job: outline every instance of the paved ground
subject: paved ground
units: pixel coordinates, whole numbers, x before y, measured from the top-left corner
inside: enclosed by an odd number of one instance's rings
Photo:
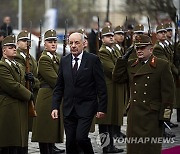
[[[179,125],[179,127],[175,128],[172,128],[171,131],[176,134],[176,137],[172,140],[170,140],[174,143],[169,143],[163,144],[163,149],[164,149],[176,146],[176,145],[180,145],[180,127],[180,123],[178,123]],[[100,154],[102,153],[102,151],[100,147],[98,145],[98,130],[96,125],[96,130],[95,132],[90,134],[91,142],[92,142],[95,153]],[[29,142],[29,148],[28,153],[31,154],[39,154],[38,144],[36,143],[32,143],[30,139],[31,138],[31,134],[30,133]],[[120,144],[116,142],[116,147],[121,148],[119,149],[124,149],[124,152],[120,154],[126,154],[126,145],[124,144]],[[122,130],[125,134],[126,130],[127,123],[126,120],[126,116],[124,119],[124,127],[123,125]],[[177,123],[176,120],[176,112],[175,110],[172,116],[172,120],[170,121]],[[65,145],[64,143],[62,144],[56,144],[56,146],[62,149],[65,149]]]

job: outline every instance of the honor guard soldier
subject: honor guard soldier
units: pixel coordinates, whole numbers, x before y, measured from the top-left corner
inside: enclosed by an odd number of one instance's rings
[[[114,132],[113,129],[114,127],[122,125],[123,110],[123,106],[121,106],[119,100],[117,100],[116,95],[116,85],[112,80],[112,72],[114,68],[116,60],[115,55],[115,51],[113,48],[114,43],[113,36],[114,34],[112,29],[109,25],[108,27],[104,27],[102,30],[102,41],[103,43],[99,51],[99,55],[100,59],[101,60],[105,75],[105,79],[107,88],[108,99],[107,110],[107,114],[105,118],[97,120],[97,122],[99,125],[99,134],[104,133],[109,133],[110,140],[110,144],[108,146],[104,147],[103,148],[103,152],[106,153],[114,153],[123,152],[123,150],[115,147],[113,141]]]
[[[179,64],[177,68],[178,68],[178,73],[179,71],[176,81],[176,106],[175,106],[177,110],[177,122],[180,122],[180,94],[179,96],[180,92],[180,41],[179,41],[177,46],[176,49],[178,61],[179,63],[177,64]]]
[[[137,58],[136,51],[136,49],[134,47],[134,43],[136,36],[143,34],[144,34],[144,25],[140,24],[136,25],[134,28],[134,32],[132,38],[133,36],[133,42],[130,48],[132,47],[133,49],[133,51],[129,57],[129,59],[132,59]]]
[[[0,154],[27,154],[28,138],[28,101],[32,100],[33,98],[33,94],[23,85],[25,85],[25,81],[24,79],[25,73],[23,68],[22,65],[15,61],[14,58],[16,55],[16,45],[15,38],[14,34],[9,36],[5,37],[2,43],[3,56],[0,62],[0,118]]]
[[[167,60],[170,64],[172,73],[174,77],[178,75],[178,70],[173,63],[173,59],[174,57],[173,52],[174,52],[170,46],[169,43],[171,42],[167,41],[167,37],[166,32],[167,34],[166,26],[163,24],[161,24],[157,26],[156,31],[157,34],[156,35],[158,41],[157,42],[154,47],[153,52],[154,55],[160,58]],[[169,123],[167,124],[171,127],[175,127],[179,126],[177,124]],[[165,133],[165,137],[169,134],[170,136],[175,136],[174,134],[170,134]]]
[[[121,126],[122,124],[123,126],[123,115],[126,114],[125,108],[126,108],[125,106],[127,105],[128,97],[128,85],[126,83],[121,84],[117,83],[116,90],[116,96],[115,96],[120,107],[121,111],[119,111],[120,117],[122,117],[121,124],[121,125],[120,125],[114,126],[115,128],[114,127],[115,132],[114,132],[116,137],[125,137],[126,135],[121,132]],[[124,34],[123,27],[117,26],[116,28],[115,26],[114,33],[114,44],[113,48],[115,49],[114,56],[116,60],[120,57],[121,57],[125,54],[123,46],[124,38]]]
[[[35,59],[30,54],[28,55],[26,54],[29,52],[28,43],[28,41],[31,41],[29,35],[28,31],[23,31],[19,33],[17,37],[17,53],[15,57],[15,60],[20,63],[23,67],[24,70],[26,70],[27,65],[26,67],[27,58],[28,58],[30,65],[30,73],[28,73],[25,79],[28,80],[28,76],[30,77],[31,87],[32,90],[34,95],[34,101],[32,102],[36,102],[36,98],[39,87],[39,81],[37,77],[37,63]],[[33,118],[31,117],[29,117],[29,131],[32,131],[32,126]],[[28,57],[26,56],[30,56]]]
[[[166,30],[167,30],[166,35],[168,43],[166,44],[169,44],[172,50],[173,50],[173,42],[172,38],[173,34],[173,28],[171,23],[169,22],[170,23],[165,24]]]
[[[45,32],[44,37],[44,50],[41,55],[38,64],[38,78],[40,82],[40,88],[38,92],[35,108],[36,108],[37,114],[38,116],[34,118],[33,122],[32,141],[35,142],[39,142],[40,153],[42,154],[61,153],[66,151],[64,150],[58,149],[55,145],[55,143],[58,143],[63,142],[63,135],[64,133],[62,119],[53,120],[51,117],[51,113],[52,99],[53,90],[55,86],[58,75],[58,70],[60,61],[60,57],[61,56],[56,53],[57,47],[57,38],[56,31],[54,30],[49,30]]]
[[[154,153],[157,154],[161,154],[161,149],[162,143],[157,142],[155,143],[152,141],[155,139],[159,140],[159,138],[162,139],[163,122],[170,120],[171,116],[174,99],[174,82],[169,63],[165,60],[156,57],[152,54],[153,52],[152,43],[150,37],[146,35],[140,35],[136,37],[135,43],[137,56],[137,59],[128,60],[129,53],[118,59],[115,66],[113,73],[113,81],[121,83],[129,82],[130,88],[130,98],[129,103],[127,109],[127,136],[130,141],[128,142],[127,147],[127,154],[150,154]],[[142,142],[138,142],[140,138]]]

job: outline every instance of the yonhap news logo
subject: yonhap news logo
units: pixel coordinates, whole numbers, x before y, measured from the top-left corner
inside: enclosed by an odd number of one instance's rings
[[[146,143],[155,144],[160,144],[164,143],[169,144],[173,144],[175,142],[175,138],[171,138],[157,137],[113,137],[113,141],[114,143],[122,145],[123,144],[148,144]],[[107,132],[99,134],[96,138],[96,141],[97,145],[101,148],[108,146],[110,143],[110,137],[108,132]]]
[[[96,141],[97,145],[101,148],[108,146],[110,143],[110,137],[108,132],[103,133],[99,134],[96,138]]]

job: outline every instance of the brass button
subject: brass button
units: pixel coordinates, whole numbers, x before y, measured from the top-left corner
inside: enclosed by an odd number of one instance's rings
[[[144,92],[144,96],[145,95],[148,93]]]
[[[134,102],[136,102],[135,98],[133,101]]]
[[[147,84],[145,84],[145,87],[147,87]]]
[[[137,84],[138,83],[134,83],[135,87]]]
[[[134,91],[134,94],[138,93],[136,92],[138,91]]]
[[[144,103],[147,101],[143,100],[143,104]]]
[[[147,80],[148,79],[151,77],[147,76]]]

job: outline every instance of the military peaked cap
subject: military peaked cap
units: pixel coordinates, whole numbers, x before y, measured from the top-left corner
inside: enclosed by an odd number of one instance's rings
[[[135,41],[135,45],[139,47],[140,46],[145,46],[153,44],[152,43],[151,38],[149,36],[142,34],[137,36],[136,35]]]
[[[114,34],[121,33],[125,34],[124,33],[123,28],[124,27],[118,26],[116,28],[115,26],[114,33]]]
[[[134,29],[134,33],[144,33],[144,26],[141,24],[137,25],[136,25]]]
[[[20,32],[17,37],[17,41],[26,39],[29,40],[30,39],[28,35],[29,34],[28,31],[25,30],[25,31]]]
[[[15,35],[10,35],[6,37],[5,37],[2,42],[2,47],[5,46],[12,45],[16,46],[16,42]]]
[[[156,29],[156,33],[164,31],[168,31],[166,29],[166,27],[163,23],[159,25],[158,25]]]
[[[55,30],[51,29],[51,30],[46,31],[44,35],[44,39],[45,41],[48,40],[57,40],[57,35]]]
[[[104,27],[102,30],[102,36],[110,35],[114,35],[113,30],[110,26],[106,26],[108,27]]]
[[[168,22],[170,23],[165,24],[166,28],[166,30],[173,30],[172,23]]]
[[[83,34],[84,38],[87,39],[88,39],[87,34],[86,36],[86,31],[82,28],[83,29],[79,29],[78,32],[82,34]]]

